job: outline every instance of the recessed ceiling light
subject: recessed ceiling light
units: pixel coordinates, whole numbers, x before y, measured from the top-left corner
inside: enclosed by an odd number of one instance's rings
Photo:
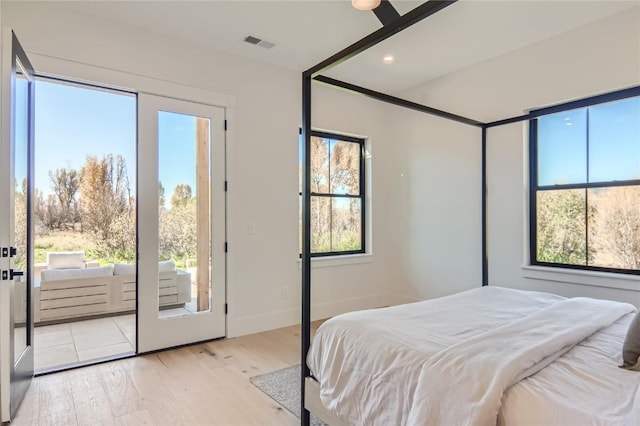
[[[383,62],[387,64],[393,63],[394,62],[394,58],[393,55],[385,55],[383,58]]]

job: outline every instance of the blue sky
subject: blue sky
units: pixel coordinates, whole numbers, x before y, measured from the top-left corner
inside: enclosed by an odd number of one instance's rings
[[[48,171],[63,167],[79,170],[85,162],[86,156],[91,155],[101,158],[107,154],[122,155],[126,161],[132,190],[135,194],[136,158],[136,97],[131,95],[38,80],[36,84],[35,121],[35,183],[37,188],[46,193],[51,193]],[[195,191],[195,118],[177,114],[161,112],[159,119],[160,149],[159,154],[159,174],[168,201],[176,184],[189,183]]]
[[[161,111],[159,115],[159,174],[160,180],[165,189],[165,195],[167,207],[176,185],[186,183],[190,185],[195,197],[196,166],[195,144],[196,124],[196,117]]]
[[[589,132],[589,182],[636,179],[640,179],[640,97],[588,107]],[[586,147],[587,133],[587,109],[579,109],[546,116],[540,118],[538,127],[539,185],[548,185],[585,182],[587,175]]]
[[[28,110],[27,107],[28,86],[26,80],[22,78],[16,78],[16,124],[15,133],[16,143],[15,176],[19,192],[21,189],[22,181],[26,178],[27,160],[27,130],[26,123]]]

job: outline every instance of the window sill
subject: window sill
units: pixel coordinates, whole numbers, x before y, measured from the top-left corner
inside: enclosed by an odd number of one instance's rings
[[[567,269],[539,266],[523,265],[521,268],[523,277],[533,279],[548,281],[562,282],[576,284],[610,288],[634,291],[640,291],[640,276],[634,275],[609,273],[605,272]]]
[[[332,267],[356,264],[371,263],[373,262],[373,255],[369,253],[365,253],[363,254],[341,255],[334,256],[318,257],[311,258],[312,269],[315,268]],[[297,259],[298,269],[302,269],[302,259]]]

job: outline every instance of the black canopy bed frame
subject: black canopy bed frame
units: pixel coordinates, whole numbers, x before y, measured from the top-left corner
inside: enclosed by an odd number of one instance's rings
[[[310,421],[310,413],[305,405],[305,386],[307,379],[312,377],[306,361],[311,341],[311,172],[311,118],[312,114],[311,99],[312,81],[367,96],[373,99],[476,127],[481,130],[481,244],[482,286],[489,286],[487,226],[487,129],[534,119],[541,116],[640,95],[640,86],[638,86],[559,105],[533,110],[526,114],[490,122],[480,121],[369,89],[322,75],[325,72],[419,22],[454,4],[458,0],[429,0],[401,17],[388,0],[382,0],[381,5],[373,11],[384,26],[302,73],[302,121],[301,132],[303,140],[303,148],[302,223],[302,280],[301,385],[301,425],[308,426]],[[534,145],[530,143],[530,155],[536,155]],[[530,218],[535,215],[530,204]]]

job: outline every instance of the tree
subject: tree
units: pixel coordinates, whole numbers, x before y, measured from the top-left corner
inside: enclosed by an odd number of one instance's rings
[[[586,265],[587,261],[586,232],[586,218],[585,214],[586,202],[583,190],[554,190],[538,192],[537,211],[537,260],[543,262]],[[589,264],[595,253],[589,251]]]
[[[331,149],[330,165],[331,173],[331,181],[332,191],[334,192],[338,189],[342,189],[348,193],[354,195],[359,194],[360,178],[360,144],[349,142],[337,142]]]
[[[77,171],[72,169],[61,168],[54,171],[56,172],[49,171],[49,176],[53,190],[59,204],[59,217],[57,221],[59,227],[70,227],[73,229],[74,225],[79,219],[79,213],[77,207],[76,195],[79,189],[79,177]]]
[[[160,181],[159,180],[158,185],[159,203],[159,207],[162,209],[164,209],[165,204],[166,200],[165,195],[165,189]]]
[[[312,136],[311,141],[311,192],[326,193],[329,191],[329,185],[328,152],[329,150],[328,141],[320,137]]]
[[[99,242],[108,243],[114,231],[111,227],[120,216],[128,216],[131,221],[130,190],[125,160],[120,154],[115,157],[110,154],[99,160],[96,156],[88,156],[80,174],[80,206],[82,213],[82,221],[83,229],[93,234]],[[135,235],[129,236],[135,240]]]
[[[192,190],[189,184],[178,184],[174,189],[173,194],[171,198],[171,206],[174,207],[185,205],[189,201],[192,199]]]
[[[17,256],[14,261],[16,266],[19,268],[24,269],[26,265],[27,235],[27,228],[28,224],[27,217],[27,190],[26,179],[23,179],[20,190],[17,187],[17,181],[16,186],[14,202],[14,221],[15,239],[14,243],[17,250]]]
[[[629,269],[640,269],[640,187],[634,186],[607,188],[590,194],[589,202],[595,207],[590,225],[590,246],[596,251],[595,263],[601,266]]]
[[[331,149],[330,162],[331,175],[330,179],[332,192],[345,192],[352,195],[358,195],[360,191],[361,144],[341,141],[334,144]],[[361,207],[356,200],[350,200],[347,208],[343,203],[335,202],[332,211],[333,219],[332,240],[333,250],[356,250],[361,248],[361,219]]]
[[[197,207],[195,198],[191,198],[183,202],[177,204],[173,204],[169,211],[160,211],[159,232],[159,245],[160,257],[163,259],[182,259],[195,258],[197,253]]]
[[[37,191],[34,197],[34,213],[36,220],[36,224],[37,228],[41,228],[46,231],[54,231],[62,228],[62,218],[63,216],[61,212],[59,203],[57,199],[54,195],[50,194],[45,198],[41,192]]]

